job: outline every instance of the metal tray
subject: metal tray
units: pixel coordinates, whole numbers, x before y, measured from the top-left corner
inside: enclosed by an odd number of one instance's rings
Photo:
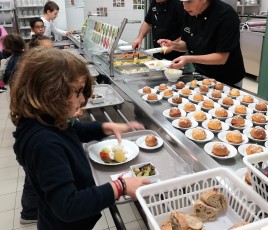
[[[150,72],[148,67],[143,64],[134,64],[136,65],[120,66],[116,66],[115,69],[119,74],[132,74],[145,73]],[[137,72],[126,72],[124,71],[136,70],[140,70],[141,68],[145,71]]]
[[[102,107],[118,105],[123,103],[124,101],[124,100],[110,85],[106,84],[99,84],[93,86],[93,94],[99,94],[103,96],[104,98],[104,102],[95,104],[91,102],[90,98],[88,102],[87,105],[83,108],[87,109],[98,108]]]
[[[95,178],[96,184],[99,185],[106,183],[111,180],[110,175],[117,174],[117,173],[129,171],[131,165],[135,165],[140,163],[151,162],[155,166],[159,173],[158,179],[163,180],[176,177],[174,166],[174,159],[177,158],[183,162],[183,159],[166,143],[163,138],[164,143],[162,147],[152,150],[148,150],[139,148],[139,152],[138,156],[131,161],[125,163],[120,165],[113,166],[107,165],[103,165],[96,163],[91,160],[89,160],[94,178]],[[152,134],[156,136],[160,136],[156,132],[149,130],[142,130],[136,131],[126,133],[122,135],[123,139],[129,140],[134,142],[140,137],[145,135]],[[88,147],[93,144],[97,143],[96,140],[88,143],[84,144],[84,149],[88,157]],[[114,136],[111,136],[106,139],[114,139]]]

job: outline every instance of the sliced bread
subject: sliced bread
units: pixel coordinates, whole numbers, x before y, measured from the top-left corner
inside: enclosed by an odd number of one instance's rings
[[[246,225],[250,223],[249,222],[243,221],[240,222],[233,225],[229,228],[227,229],[230,230]]]
[[[218,214],[218,209],[217,209],[213,207],[208,205],[202,201],[200,200],[196,200],[194,204],[194,212],[198,218],[199,217],[203,222],[207,221],[214,220],[217,218]]]
[[[216,188],[213,188],[212,190],[205,192],[201,195],[201,200],[208,205],[209,205],[220,210],[226,210],[227,208],[227,201],[223,194],[219,192],[218,191]]]
[[[172,212],[170,218],[170,219],[172,223],[172,230],[188,230],[188,225],[185,217],[184,214],[177,212]]]
[[[202,230],[203,228],[203,223],[199,217],[187,214],[185,214],[186,221],[188,225],[188,230]]]
[[[162,222],[161,225],[161,230],[172,230],[172,223],[169,221],[164,221],[166,222]]]

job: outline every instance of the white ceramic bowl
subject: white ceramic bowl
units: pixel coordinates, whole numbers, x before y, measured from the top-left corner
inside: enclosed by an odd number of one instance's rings
[[[165,75],[170,82],[176,82],[182,75],[183,71],[179,69],[175,69],[167,68],[164,72]]]
[[[130,168],[131,173],[133,177],[139,177],[135,174],[134,169],[135,168],[137,168],[138,169],[146,165],[151,164],[154,168],[155,166],[150,162],[145,162],[147,163],[142,163],[134,165],[131,165]],[[156,182],[158,181],[159,173],[155,167],[155,174],[150,176],[142,176],[142,178],[150,180],[152,182]]]

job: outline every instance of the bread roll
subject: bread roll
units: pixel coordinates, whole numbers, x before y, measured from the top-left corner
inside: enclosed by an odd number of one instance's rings
[[[199,200],[195,200],[194,205],[194,212],[196,216],[200,218],[202,222],[210,221],[211,219],[211,221],[216,219],[218,215],[218,209],[217,209],[206,204],[203,201]]]
[[[259,145],[255,144],[250,144],[246,149],[246,153],[249,155],[257,153],[263,152],[263,147]]]
[[[251,186],[252,185],[251,180],[250,174],[248,170],[247,170],[245,174],[245,182],[249,185]]]
[[[188,230],[202,230],[203,228],[203,224],[200,218],[199,217],[187,214],[184,214],[186,221],[188,225]]]
[[[193,139],[198,140],[202,140],[206,139],[207,135],[204,129],[199,127],[198,127],[194,129],[193,128],[192,135]]]
[[[230,97],[226,97],[224,98],[223,98],[222,102],[223,104],[228,106],[232,106],[234,103],[233,99]]]
[[[239,115],[237,115],[233,117],[231,121],[231,124],[236,127],[244,127],[245,125],[245,119]]]
[[[202,201],[208,205],[212,206],[213,207],[218,209],[219,210],[223,210],[224,212],[227,208],[228,204],[227,200],[223,194],[219,192],[218,193],[218,189],[214,188],[213,189],[206,192],[202,193],[201,198]]]
[[[214,89],[211,94],[212,97],[215,98],[221,98],[221,92],[218,90],[216,90]]]
[[[158,100],[157,94],[155,93],[150,93],[149,95],[148,93],[147,100]]]
[[[191,127],[192,122],[191,121],[189,118],[185,117],[180,117],[178,122],[178,126],[183,128],[187,128]]]
[[[223,90],[224,87],[222,83],[217,83],[214,85],[214,89],[221,90]]]
[[[230,96],[236,97],[240,96],[240,91],[238,89],[234,88],[230,90],[229,93]]]
[[[266,133],[265,129],[259,126],[255,126],[257,127],[252,128],[250,132],[250,134],[254,139],[265,140],[266,138]]]
[[[190,102],[186,103],[183,107],[183,109],[187,112],[191,112],[196,110],[194,109],[196,109],[194,104]]]
[[[176,107],[172,107],[169,112],[169,116],[172,117],[177,117],[181,116],[181,110],[180,112],[179,108]]]
[[[197,93],[193,95],[193,100],[197,101],[198,102],[203,101],[204,100],[204,96],[202,94],[198,93]]]
[[[187,87],[185,87],[181,90],[181,94],[188,95],[190,95],[192,91]]]
[[[167,86],[166,84],[160,84],[158,88],[158,90],[162,91],[169,88]]]
[[[156,146],[158,141],[157,140],[157,139],[154,135],[150,134],[146,136],[145,141],[146,145],[150,147]]]
[[[242,105],[236,105],[234,109],[234,112],[238,114],[246,114],[247,113],[247,109],[246,106]]]
[[[144,94],[148,94],[151,93],[151,88],[149,86],[145,86],[144,88],[143,86],[143,92]]]
[[[181,89],[185,87],[185,83],[181,81],[178,81],[175,86],[177,90],[178,89]]]
[[[229,155],[229,151],[227,147],[222,143],[219,143],[215,144],[212,148],[212,152],[214,155],[222,157],[227,156]]]
[[[202,84],[199,88],[199,91],[204,93],[208,92],[209,88],[207,86],[203,85]]]
[[[164,89],[163,96],[167,97],[171,97],[173,94],[172,90],[170,89],[166,89],[165,91]]]
[[[259,102],[261,103],[258,103],[255,105],[255,109],[259,111],[267,111],[267,107],[266,103],[262,102]]]
[[[253,97],[250,95],[243,95],[242,100],[242,102],[249,103],[253,103],[254,101]]]
[[[198,121],[203,121],[207,119],[207,117],[205,113],[203,111],[199,110],[197,111],[195,111],[193,115],[194,119]]]
[[[221,107],[216,109],[215,108],[215,113],[216,117],[227,117],[228,115],[228,114],[227,110]]]
[[[249,223],[245,221],[242,221],[233,225],[229,228],[228,229],[228,230],[232,230],[245,225],[249,224]]]
[[[211,83],[216,84],[217,83],[216,79],[210,78],[209,81],[210,79]]]
[[[172,223],[172,229],[184,230],[188,230],[188,225],[186,219],[182,213],[176,212],[172,212],[170,216],[170,219]]]
[[[182,102],[182,100],[181,96],[177,95],[176,95],[172,97],[172,102],[176,104],[181,104]]]
[[[197,85],[197,80],[195,79],[191,81],[190,84],[191,87],[196,87]]]
[[[214,103],[211,99],[208,99],[204,100],[204,102],[202,104],[203,107],[209,109],[215,108],[214,107]]]
[[[226,138],[228,142],[235,143],[242,143],[243,139],[242,138],[242,134],[237,130],[233,130],[235,131],[228,131],[226,135]]]
[[[212,130],[221,130],[222,129],[222,125],[220,120],[216,119],[211,119],[208,123],[208,128]]]
[[[210,79],[203,79],[202,81],[202,85],[208,86],[212,85],[212,83]]]
[[[161,230],[172,230],[172,225],[171,221],[165,221],[161,223]]]
[[[253,116],[251,117],[253,122],[258,123],[266,123],[267,122],[266,117],[263,113],[256,113],[251,115]]]

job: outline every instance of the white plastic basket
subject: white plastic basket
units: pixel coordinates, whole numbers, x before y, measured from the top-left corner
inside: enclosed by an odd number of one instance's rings
[[[185,213],[193,213],[193,204],[195,200],[200,198],[201,194],[206,191],[216,188],[228,198],[228,208],[226,212],[220,214],[215,221],[207,222],[204,224],[205,230],[227,229],[234,224],[243,221],[254,222],[267,217],[268,215],[268,205],[263,199],[241,180],[233,175],[232,171],[222,168],[217,168],[201,172],[148,185],[139,188],[136,193],[138,199],[147,217],[150,228],[154,230],[160,230],[160,223],[169,219],[170,213],[173,211],[179,211]]]
[[[265,153],[261,153],[245,156],[243,160],[250,172],[251,181],[253,189],[265,199],[268,201],[268,177],[267,177],[258,169],[263,169],[267,167],[268,167],[268,152],[263,152]]]

